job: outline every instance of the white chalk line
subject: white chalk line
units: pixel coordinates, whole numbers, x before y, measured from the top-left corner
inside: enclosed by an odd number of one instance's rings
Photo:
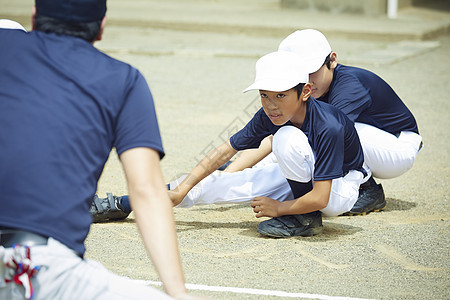
[[[268,290],[248,288],[229,287],[217,286],[202,285],[198,284],[193,284],[185,283],[187,290],[200,290],[218,292],[226,292],[242,294],[248,294],[269,296],[273,296],[289,298],[301,298],[312,299],[335,300],[368,300],[370,299],[335,296],[330,296],[317,294],[299,293],[283,292],[285,291]],[[145,285],[162,286],[162,282],[157,281],[139,280],[134,280],[134,281]]]

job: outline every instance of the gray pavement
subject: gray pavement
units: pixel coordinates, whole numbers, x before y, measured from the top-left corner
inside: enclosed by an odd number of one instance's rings
[[[399,12],[398,20],[390,20],[385,17],[345,16],[280,9],[276,1],[262,0],[240,1],[173,0],[167,1],[146,0],[122,1],[109,1],[109,23],[103,41],[95,45],[110,55],[138,67],[148,80],[154,96],[167,156],[162,162],[164,176],[168,181],[191,169],[206,150],[220,143],[245,123],[259,104],[255,93],[240,94],[254,79],[254,65],[258,57],[276,49],[282,39],[297,28],[317,28],[326,34],[340,62],[370,69],[388,81],[416,116],[425,145],[412,170],[396,179],[382,181],[387,199],[386,211],[361,217],[324,218],[324,234],[310,238],[274,239],[261,238],[256,231],[258,221],[247,205],[202,206],[186,209],[175,209],[181,252],[187,281],[195,294],[209,296],[214,299],[279,299],[295,297],[329,299],[333,296],[378,299],[450,299],[449,222],[449,127],[450,38],[448,34],[450,11],[410,8]],[[113,271],[135,279],[158,281],[158,277],[148,260],[131,216],[127,221],[93,225],[87,241],[87,256],[100,261]],[[126,195],[126,183],[116,154],[112,153],[99,183],[98,191],[101,196],[108,192]],[[0,17],[18,20],[29,28],[29,14],[32,1],[18,0],[12,1],[0,0]]]
[[[435,37],[449,31],[450,26],[449,15],[445,10],[409,8],[401,10],[397,19],[389,19],[385,16],[343,15],[281,8],[278,0],[214,0],[167,0],[163,1],[151,0],[136,0],[120,1],[116,0],[109,3],[109,13],[110,23],[115,25],[148,27],[187,31],[208,31],[228,33],[239,33],[270,36],[284,36],[299,28],[316,28],[328,36],[357,38],[362,39],[379,39],[396,41],[406,39],[427,39]],[[33,2],[29,0],[9,1],[3,0],[3,10],[22,23],[29,21],[28,17],[29,7]]]

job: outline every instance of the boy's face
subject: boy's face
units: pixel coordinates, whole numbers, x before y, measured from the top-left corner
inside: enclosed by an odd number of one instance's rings
[[[290,121],[295,125],[302,125],[306,111],[306,101],[309,97],[310,93],[310,84],[306,84],[300,96],[297,93],[296,88],[281,92],[276,92],[260,90],[261,101],[263,109],[274,125],[280,126]]]
[[[337,66],[336,53],[333,52],[331,55],[330,70],[325,64],[317,71],[309,75],[309,80],[311,84],[312,92],[311,96],[317,99],[318,98],[326,94],[328,91],[333,78],[334,69]]]

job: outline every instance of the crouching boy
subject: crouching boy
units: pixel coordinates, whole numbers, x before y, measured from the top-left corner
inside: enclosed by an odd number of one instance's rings
[[[251,205],[257,217],[273,217],[259,224],[258,230],[262,235],[275,237],[310,236],[322,232],[322,213],[327,216],[336,216],[348,211],[352,208],[358,197],[358,189],[364,177],[369,175],[363,168],[363,154],[357,133],[351,121],[336,108],[326,103],[320,102],[311,97],[311,86],[308,82],[308,73],[303,62],[298,55],[284,51],[278,51],[266,55],[259,59],[256,65],[256,81],[244,91],[259,90],[262,106],[245,127],[234,135],[226,142],[209,153],[186,177],[175,189],[169,192],[174,205],[179,204],[193,187],[241,150],[257,148],[265,137],[273,135],[273,151],[280,166],[281,172],[288,182],[293,192],[293,198],[282,201],[263,196],[253,198]]]

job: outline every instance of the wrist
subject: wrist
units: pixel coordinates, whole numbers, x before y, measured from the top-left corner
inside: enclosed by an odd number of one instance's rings
[[[290,210],[291,206],[293,200],[288,200],[290,201],[283,201],[278,203],[276,207],[276,212],[277,210],[278,217],[281,216],[292,214]]]
[[[167,292],[168,295],[176,299],[183,299],[188,296],[188,292],[185,287],[182,289],[178,290],[174,292]]]
[[[186,183],[181,183],[175,190],[179,195],[183,199],[189,192],[192,188],[192,186],[190,184]]]
[[[173,277],[167,281],[167,280],[162,281],[164,282],[163,287],[166,293],[172,297],[178,299],[183,297],[181,296],[187,295],[188,293],[187,288],[186,290],[185,282],[183,277],[179,277],[179,276],[183,276],[182,274],[178,274],[180,275],[175,277]]]

